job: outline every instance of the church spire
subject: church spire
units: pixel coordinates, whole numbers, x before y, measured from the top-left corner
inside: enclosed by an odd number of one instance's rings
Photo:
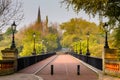
[[[37,22],[37,23],[41,23],[41,16],[40,11],[40,7],[39,5],[38,11]]]

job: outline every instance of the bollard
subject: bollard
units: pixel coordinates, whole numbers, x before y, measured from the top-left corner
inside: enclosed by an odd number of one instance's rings
[[[53,72],[53,68],[54,68],[52,64],[51,67],[51,75],[55,74]]]
[[[80,75],[80,65],[77,65],[77,75]]]

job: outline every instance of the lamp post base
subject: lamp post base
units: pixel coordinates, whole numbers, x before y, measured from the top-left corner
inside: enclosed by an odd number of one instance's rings
[[[11,49],[15,49],[16,48],[15,44],[12,44],[10,48]]]
[[[33,52],[32,55],[36,55],[37,54]]]
[[[36,50],[34,48],[33,51],[32,55],[36,55]]]
[[[105,43],[104,49],[105,48],[109,48],[108,43]]]
[[[88,49],[86,55],[86,56],[90,56],[90,53]]]
[[[82,50],[80,50],[80,54],[82,54]]]

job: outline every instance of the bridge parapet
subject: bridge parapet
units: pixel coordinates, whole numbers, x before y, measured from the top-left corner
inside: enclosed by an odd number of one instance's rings
[[[98,58],[84,55],[72,53],[70,54],[77,58],[85,62],[85,63],[89,64],[94,67],[100,70],[102,70],[102,58]]]
[[[14,49],[6,48],[0,52],[2,52],[2,60],[0,60],[0,75],[5,75],[10,74],[16,72],[17,68],[17,56],[18,52],[17,49]]]
[[[96,68],[102,70],[104,74],[115,76],[120,77],[120,57],[119,53],[120,51],[119,51],[116,49],[105,48],[102,55],[103,55],[102,58],[97,58],[89,56],[78,54],[76,54],[73,52],[70,54],[77,58],[85,62],[86,63],[87,63]]]
[[[18,71],[29,66],[38,62],[47,58],[56,54],[56,52],[52,52],[50,53],[39,55],[37,55],[25,57],[18,58],[17,61],[18,62],[17,71]]]
[[[104,68],[103,72],[106,74],[114,76],[120,77],[120,59],[118,50],[116,49],[105,48],[104,50],[103,57],[103,68]]]

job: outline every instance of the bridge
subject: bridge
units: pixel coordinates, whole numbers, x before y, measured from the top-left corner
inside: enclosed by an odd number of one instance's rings
[[[112,77],[107,75],[104,75],[102,72],[102,59],[98,58],[90,57],[91,56],[86,56],[78,54],[71,52],[66,53],[58,52],[52,52],[54,53],[49,53],[41,55],[32,56],[28,57],[22,57],[17,59],[18,64],[17,67],[17,71],[13,74],[8,75],[4,76],[0,76],[0,80],[33,80],[120,80],[119,78]],[[6,67],[7,69],[7,66],[4,65],[4,69]]]

